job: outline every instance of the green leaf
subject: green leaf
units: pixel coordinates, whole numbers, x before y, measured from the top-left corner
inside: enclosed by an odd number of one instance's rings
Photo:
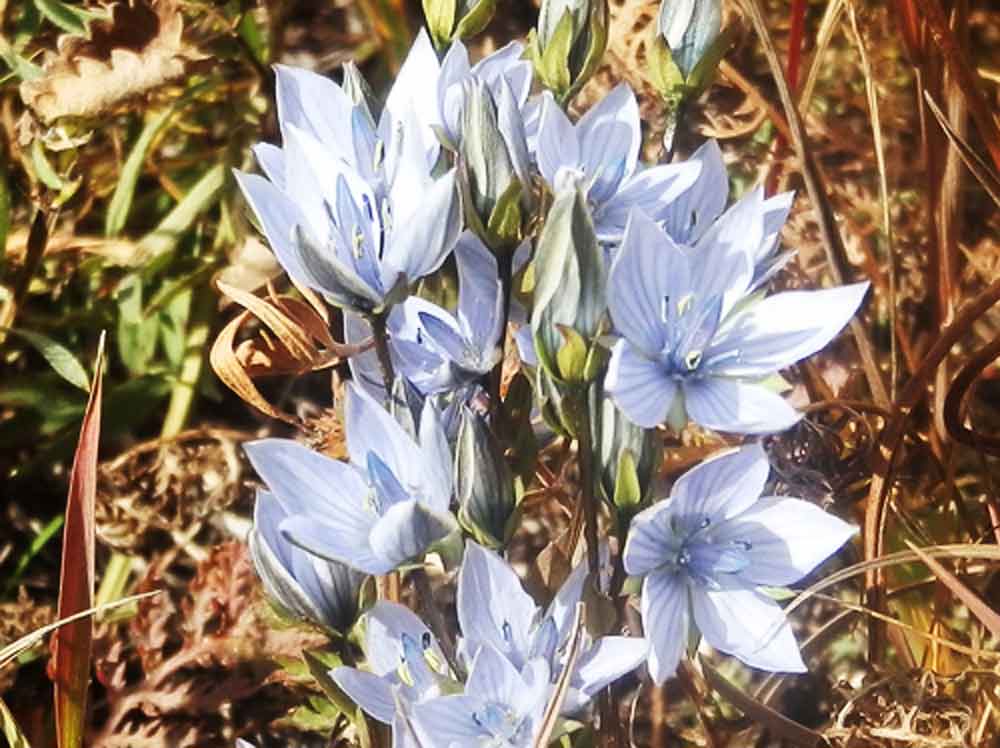
[[[0,37],[0,57],[16,77],[23,81],[36,79],[43,75],[43,70],[38,66],[25,59],[12,47],[4,40]]]
[[[105,219],[105,235],[109,237],[117,236],[123,229],[132,206],[137,182],[141,176],[147,155],[152,143],[169,122],[172,116],[199,93],[212,85],[214,81],[203,81],[191,87],[169,107],[151,119],[147,121],[128,156],[120,174],[116,188],[108,207]]]
[[[45,18],[64,31],[75,35],[84,36],[88,35],[88,23],[101,15],[79,8],[74,7],[58,0],[34,0],[34,5]]]
[[[119,314],[117,333],[117,345],[119,354],[124,364],[134,374],[145,374],[155,352],[159,322],[156,316],[143,317],[143,285],[141,276],[137,273],[132,273],[119,283],[116,294]]]
[[[37,350],[49,364],[55,372],[71,384],[85,391],[89,391],[90,383],[86,370],[73,353],[64,346],[46,335],[26,330],[0,328],[5,331],[23,340]]]
[[[52,166],[45,152],[41,139],[36,139],[32,142],[31,149],[31,159],[35,174],[40,181],[52,190],[60,191],[64,189],[65,183]]]
[[[5,263],[6,255],[6,243],[10,227],[11,205],[11,197],[9,189],[7,169],[0,163],[0,275],[2,275],[3,267]]]
[[[423,7],[428,26],[436,48],[440,50],[446,49],[452,38],[452,32],[454,28],[457,5],[456,0],[423,0]]]
[[[270,60],[270,49],[266,31],[257,20],[253,11],[247,11],[242,16],[237,27],[237,32],[249,49],[258,63],[264,66],[268,65]]]
[[[451,37],[461,39],[467,39],[479,33],[487,26],[494,16],[497,2],[493,0],[478,0],[458,22]]]
[[[541,69],[538,71],[544,85],[553,91],[560,100],[570,88],[571,80],[569,61],[574,38],[574,25],[572,12],[568,8],[563,14],[556,26],[552,36],[541,53]]]

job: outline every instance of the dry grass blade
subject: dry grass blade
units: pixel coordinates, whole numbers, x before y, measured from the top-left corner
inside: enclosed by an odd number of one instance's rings
[[[58,607],[58,617],[64,618],[93,607],[95,574],[95,513],[98,455],[101,426],[102,378],[104,366],[104,337],[102,333],[98,350],[89,400],[84,413],[79,440],[71,469],[63,538]],[[54,675],[56,730],[59,748],[79,748],[83,743],[92,651],[93,623],[88,616],[61,627],[53,639],[52,671]]]
[[[825,52],[829,46],[838,27],[840,18],[845,8],[845,0],[832,0],[827,5],[817,33],[813,55],[804,85],[801,90],[798,104],[800,113],[806,112],[814,91],[822,67],[821,63]]]
[[[827,743],[822,735],[786,717],[772,708],[754,699],[729,681],[702,658],[700,662],[708,684],[749,718],[771,731],[772,735],[798,746],[812,748]]]
[[[553,695],[547,706],[543,717],[542,726],[534,743],[534,748],[545,748],[549,743],[562,707],[569,690],[570,678],[575,669],[576,663],[583,641],[583,635],[584,607],[583,603],[577,603],[575,611],[567,653],[562,672],[556,684]]]
[[[949,590],[968,607],[969,611],[996,637],[1000,639],[1000,615],[986,604],[981,598],[945,567],[914,544],[907,540],[907,545]]]
[[[317,351],[308,334],[300,325],[296,324],[273,305],[251,293],[227,284],[221,281],[216,281],[219,290],[235,302],[253,314],[271,330],[294,358],[303,361],[312,361],[317,357]]]
[[[982,158],[954,128],[934,100],[930,92],[925,90],[924,97],[929,108],[943,131],[957,151],[963,162],[996,205],[1000,208],[1000,177],[995,169]]]
[[[30,744],[18,725],[9,709],[4,701],[0,698],[0,731],[6,739],[9,748],[30,748]]]
[[[94,615],[100,615],[108,611],[160,594],[161,590],[154,590],[134,595],[83,610],[73,615],[59,619],[47,625],[37,629],[7,645],[0,649],[0,668],[4,667],[25,651],[35,646],[49,633],[67,625]]]
[[[742,0],[741,4],[751,19],[770,69],[784,107],[793,146],[800,165],[802,176],[817,219],[830,273],[837,285],[843,285],[850,266],[844,245],[836,227],[836,218],[830,205],[811,154],[808,149],[805,130],[785,79],[780,61],[758,0]],[[873,397],[880,406],[889,404],[888,393],[881,377],[873,345],[863,325],[855,317],[850,326],[861,356],[866,378]]]
[[[949,387],[943,403],[943,420],[947,433],[958,442],[994,456],[1000,456],[1000,437],[979,432],[965,425],[963,415],[963,403],[968,392],[987,368],[993,365],[1000,353],[1000,337],[997,337],[967,359]]]

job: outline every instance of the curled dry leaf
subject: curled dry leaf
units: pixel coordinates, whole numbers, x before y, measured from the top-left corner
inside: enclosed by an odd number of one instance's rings
[[[22,82],[20,89],[21,98],[43,121],[50,122],[64,116],[90,117],[108,110],[122,101],[143,94],[184,75],[188,64],[202,57],[182,42],[183,21],[178,4],[170,0],[151,0],[151,2],[119,3],[112,6],[109,20],[92,22],[90,37],[66,35],[59,38],[57,53],[45,61],[42,77]]]
[[[221,279],[217,281],[218,290],[246,310],[226,325],[217,338],[210,353],[210,361],[218,377],[246,402],[269,416],[294,424],[296,419],[280,411],[266,401],[254,384],[254,378],[263,376],[292,375],[328,368],[364,350],[368,344],[349,345],[335,341],[330,333],[328,321],[323,318],[314,306],[292,297],[271,294],[265,299],[225,283]],[[251,337],[237,344],[237,337],[244,326],[253,318],[264,325]]]

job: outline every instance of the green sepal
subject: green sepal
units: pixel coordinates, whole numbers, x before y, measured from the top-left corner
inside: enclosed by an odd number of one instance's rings
[[[575,40],[573,16],[570,10],[566,9],[556,26],[551,38],[543,50],[539,47],[541,57],[538,75],[545,87],[553,91],[559,101],[563,103],[571,85],[571,73],[569,65],[571,50]]]
[[[557,329],[564,339],[564,343],[556,353],[556,361],[559,378],[565,381],[577,383],[585,381],[584,373],[588,357],[588,346],[583,337],[574,329],[565,325],[557,324]]]
[[[655,34],[651,43],[647,46],[648,54],[648,67],[651,79],[658,92],[665,99],[672,100],[683,97],[685,93],[685,81],[683,73],[675,62],[668,45],[660,34]]]
[[[435,46],[439,50],[444,50],[450,44],[455,26],[455,18],[457,7],[457,0],[423,0],[423,8],[428,27]]]
[[[496,0],[478,0],[458,22],[452,35],[452,39],[466,39],[479,33],[487,26],[494,16],[496,7]]]
[[[572,77],[572,83],[561,101],[564,106],[573,98],[596,71],[600,65],[606,50],[608,38],[608,6],[606,0],[592,0],[588,20],[588,27],[585,36],[589,42],[586,51],[581,67]]]
[[[686,85],[692,97],[697,96],[710,84],[714,77],[720,62],[724,58],[735,38],[735,27],[731,26],[723,30],[706,50],[687,78]]]
[[[486,231],[491,238],[495,238],[495,245],[491,243],[491,248],[497,249],[504,246],[509,247],[518,245],[522,238],[522,214],[520,201],[523,193],[523,187],[519,179],[513,178],[498,199],[492,211],[486,226]]]
[[[614,505],[621,511],[627,514],[632,514],[640,504],[642,499],[642,493],[635,459],[631,449],[625,448],[621,453],[618,461],[613,500]]]

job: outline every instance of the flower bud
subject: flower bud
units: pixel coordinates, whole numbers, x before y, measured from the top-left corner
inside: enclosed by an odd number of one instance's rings
[[[482,31],[493,17],[496,6],[496,0],[423,0],[423,7],[429,30],[437,48],[442,51],[453,41],[471,37]]]
[[[721,0],[662,0],[657,23],[657,34],[651,49],[650,62],[653,81],[663,97],[669,100],[677,100],[700,93],[709,81],[729,45],[730,36],[721,33]]]
[[[608,36],[608,11],[607,0],[542,0],[537,29],[532,31],[529,40],[529,48],[538,78],[556,97],[563,105],[572,98],[595,72],[606,49]]]
[[[464,83],[463,135],[461,144],[462,184],[469,227],[493,251],[512,250],[520,243],[531,206],[529,158],[523,120],[517,102],[506,81],[500,81],[496,97],[484,81],[471,79]]]
[[[594,380],[603,368],[607,353],[596,341],[606,325],[606,270],[591,216],[582,191],[574,186],[560,192],[556,198],[541,233],[536,250],[534,304],[531,322],[539,363],[557,383],[583,384]]]
[[[611,398],[604,393],[602,388],[594,388],[590,403],[592,426],[595,442],[599,446],[598,463],[600,485],[606,498],[624,514],[631,515],[637,512],[651,485],[659,459],[658,441],[653,430],[646,430],[632,423],[614,404]]]
[[[508,539],[512,516],[517,506],[512,475],[498,441],[483,416],[463,406],[456,448],[455,469],[455,485],[459,508],[458,518],[462,526],[481,544],[496,548],[501,547]]]

